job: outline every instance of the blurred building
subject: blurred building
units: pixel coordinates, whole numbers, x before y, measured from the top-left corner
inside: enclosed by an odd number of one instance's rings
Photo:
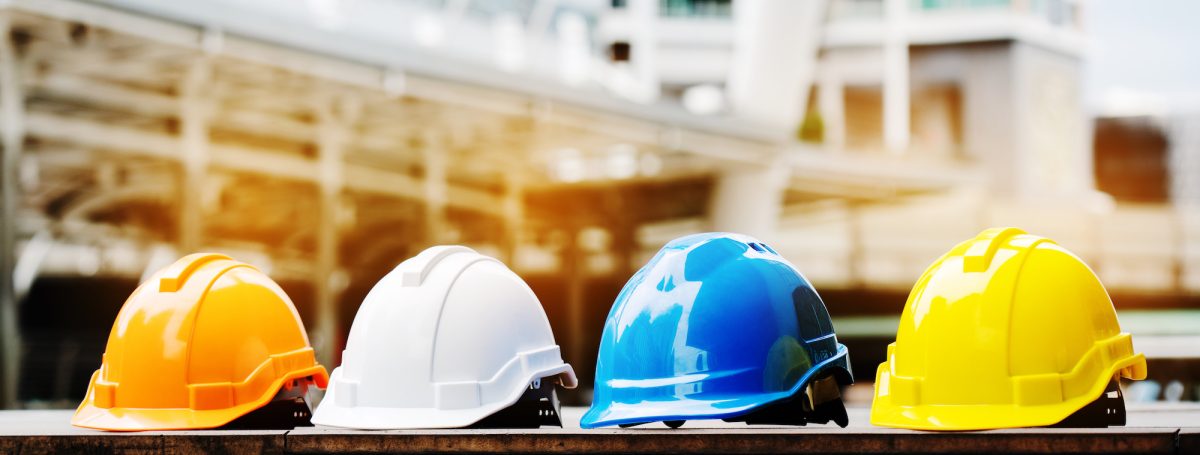
[[[732,230],[758,235],[796,263],[822,291],[841,337],[855,350],[855,369],[869,381],[910,287],[923,268],[949,247],[991,225],[1014,225],[1056,239],[1088,260],[1112,292],[1127,329],[1158,359],[1195,358],[1200,309],[1200,156],[1195,119],[1103,119],[1092,121],[1082,105],[1080,83],[1086,36],[1076,0],[599,1],[356,0],[163,2],[148,0],[10,0],[0,12],[0,134],[4,139],[3,277],[4,396],[7,405],[73,406],[99,359],[112,317],[140,278],[189,251],[220,250],[262,267],[293,296],[323,361],[335,365],[351,319],[369,287],[395,264],[434,243],[464,243],[503,259],[527,279],[542,299],[568,361],[589,379],[601,323],[621,285],[664,241],[697,230]]]

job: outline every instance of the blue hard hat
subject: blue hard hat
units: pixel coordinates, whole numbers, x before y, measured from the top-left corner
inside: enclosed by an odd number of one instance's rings
[[[605,323],[598,356],[593,404],[580,421],[583,428],[662,421],[673,427],[694,419],[719,419],[752,423],[795,424],[835,422],[845,427],[846,415],[840,397],[841,388],[852,382],[847,348],[837,341],[828,313],[816,291],[794,266],[768,246],[749,236],[726,233],[706,233],[686,236],[668,243],[628,282],[617,297]]]

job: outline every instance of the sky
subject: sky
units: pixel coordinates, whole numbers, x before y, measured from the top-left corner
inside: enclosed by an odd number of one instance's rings
[[[1084,27],[1089,40],[1085,72],[1085,88],[1088,107],[1094,111],[1200,111],[1200,0],[1088,0],[1082,2]]]

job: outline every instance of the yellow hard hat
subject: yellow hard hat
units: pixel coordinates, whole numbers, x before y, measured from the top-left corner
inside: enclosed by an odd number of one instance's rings
[[[870,422],[876,425],[927,430],[967,430],[1054,425],[1103,396],[1113,378],[1144,379],[1146,375],[1145,355],[1134,353],[1130,334],[1121,332],[1110,297],[1094,273],[1075,255],[1050,240],[1012,228],[994,228],[960,244],[932,264],[913,287],[903,311],[895,342],[888,346],[886,361],[878,367]]]
[[[220,426],[264,406],[282,391],[312,384],[323,388],[327,381],[326,369],[317,363],[295,306],[277,284],[254,267],[219,254],[200,253],[184,257],[140,285],[123,305],[113,326],[100,369],[93,373],[86,396],[71,420],[73,425],[106,430],[153,430],[210,428]]]

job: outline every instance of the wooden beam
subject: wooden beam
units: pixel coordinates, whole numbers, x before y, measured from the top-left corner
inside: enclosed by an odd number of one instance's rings
[[[603,93],[579,94],[573,91],[551,90],[544,95],[534,88],[516,88],[499,85],[481,85],[470,80],[458,80],[439,74],[426,75],[415,71],[406,71],[405,93],[411,96],[476,111],[508,115],[544,117],[542,121],[558,126],[588,130],[618,141],[649,145],[659,145],[671,150],[685,150],[698,156],[726,163],[754,164],[762,162],[761,157],[772,154],[785,138],[762,133],[763,129],[728,118],[709,118],[687,115],[680,109],[670,109],[660,106],[641,106],[617,101]],[[391,66],[359,63],[360,59],[336,58],[270,44],[232,34],[224,34],[219,56],[288,71],[374,92],[382,92]],[[149,18],[94,5],[61,0],[12,0],[17,8],[65,20],[78,21],[156,42],[201,50],[203,30],[198,27]],[[459,71],[455,75],[472,77],[469,72]]]
[[[112,107],[137,115],[149,117],[173,117],[179,115],[179,104],[175,97],[147,90],[140,90],[117,84],[59,72],[51,72],[28,82],[29,88],[32,93],[94,105]]]
[[[142,116],[167,118],[179,116],[179,101],[172,96],[147,90],[141,90],[110,82],[61,73],[53,72],[30,83],[30,88],[36,93],[108,108]],[[284,116],[261,111],[245,109],[223,109],[220,116],[216,116],[209,120],[210,125],[248,133],[267,135],[300,142],[315,141],[314,125]],[[217,107],[222,107],[214,100],[207,100]]]
[[[26,123],[28,135],[103,150],[108,152],[178,161],[177,139],[169,134],[126,127],[109,125],[91,120],[66,117],[44,112],[28,112]],[[229,170],[313,183],[317,180],[318,164],[313,160],[256,148],[223,144],[210,144],[212,167]],[[422,179],[402,173],[346,163],[344,169],[346,189],[395,197],[420,200],[425,196]],[[453,185],[447,189],[447,206],[502,217],[502,197],[481,190]]]

